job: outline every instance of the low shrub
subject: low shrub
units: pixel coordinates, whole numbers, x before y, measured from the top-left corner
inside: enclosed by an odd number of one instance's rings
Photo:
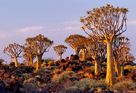
[[[101,88],[106,89],[107,87],[107,83],[106,85],[105,80],[99,80],[97,81],[96,81],[92,83],[89,84],[89,88]]]
[[[93,85],[96,81],[92,79],[86,78],[84,78],[79,81],[75,82],[75,85],[83,90],[86,88],[89,88],[90,83],[93,83]]]
[[[72,71],[65,71],[60,74],[55,74],[51,80],[53,82],[57,82],[61,83],[65,81],[66,78],[71,79],[72,78],[76,78],[77,77],[77,73],[76,73]]]
[[[21,76],[22,77],[25,79],[28,79],[32,77],[30,74],[26,73],[22,73]]]
[[[122,91],[120,90],[125,91],[123,93],[128,91],[128,89],[132,86],[133,82],[133,81],[129,79],[125,79],[127,80],[121,81],[116,83],[113,88],[119,91]]]
[[[134,66],[127,65],[125,67],[124,65],[124,70],[126,70],[130,71],[130,72],[134,70],[133,67]]]

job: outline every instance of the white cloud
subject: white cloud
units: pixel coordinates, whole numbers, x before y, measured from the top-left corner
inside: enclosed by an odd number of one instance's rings
[[[136,25],[136,21],[129,21],[128,24],[132,25]]]
[[[65,22],[63,23],[66,24],[71,24],[69,25],[77,24],[77,25],[81,24],[80,21],[74,20],[73,21]]]
[[[17,30],[15,31],[18,33],[27,33],[31,31],[33,31],[40,30],[44,28],[43,26],[38,26],[36,27],[28,27]]]
[[[0,38],[7,38],[6,33],[2,33],[1,35],[0,33]]]
[[[62,30],[80,30],[80,27],[66,27]]]

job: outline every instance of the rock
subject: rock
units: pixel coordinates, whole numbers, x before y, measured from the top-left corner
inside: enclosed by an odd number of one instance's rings
[[[2,71],[0,71],[0,77],[4,77],[2,76],[7,72],[4,70]]]
[[[15,87],[14,91],[11,93],[22,93],[19,88],[20,87]]]
[[[12,74],[12,72],[6,72],[4,75],[5,78],[10,78],[10,77]]]
[[[67,69],[66,67],[66,71],[72,71],[72,68],[68,67]]]

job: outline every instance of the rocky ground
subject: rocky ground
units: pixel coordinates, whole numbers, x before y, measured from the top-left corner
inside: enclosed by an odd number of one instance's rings
[[[118,83],[116,84],[112,90],[107,88],[109,87],[105,84],[106,70],[106,65],[102,63],[102,69],[101,73],[98,74],[100,75],[94,75],[94,64],[90,61],[84,62],[80,61],[78,57],[76,56],[72,58],[74,59],[69,59],[67,58],[64,60],[51,62],[50,64],[43,62],[42,67],[42,69],[36,71],[34,66],[25,66],[24,64],[20,64],[19,67],[15,67],[13,62],[12,62],[8,65],[1,65],[0,68],[0,93],[135,93],[136,91],[136,70],[125,70],[125,72],[123,77],[117,77],[117,79]]]

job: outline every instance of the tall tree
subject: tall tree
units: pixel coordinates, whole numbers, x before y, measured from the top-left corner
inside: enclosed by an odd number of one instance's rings
[[[76,34],[72,35],[71,35],[65,39],[65,41],[69,46],[75,50],[77,56],[78,54],[79,56],[80,48],[79,47],[74,45],[75,41],[81,38],[86,38],[84,36]]]
[[[126,8],[121,8],[117,7],[115,8],[112,6],[108,4],[105,6],[103,6],[99,8],[94,8],[93,10],[87,11],[88,16],[86,17],[81,17],[81,21],[84,25],[84,27],[82,27],[82,28],[86,34],[91,35],[84,29],[86,28],[92,32],[90,33],[94,35],[98,37],[96,38],[102,39],[104,36],[105,40],[103,40],[107,45],[107,70],[106,79],[106,83],[111,87],[117,82],[116,80],[115,69],[114,64],[113,51],[112,47],[113,41],[114,36],[118,36],[122,34],[122,33],[126,31],[127,27],[126,26],[127,15],[128,9]]]
[[[40,34],[36,36],[31,38],[27,38],[26,40],[26,44],[24,45],[31,46],[31,49],[33,49],[33,51],[37,58],[37,62],[36,69],[37,70],[41,68],[41,63],[42,57],[45,52],[48,52],[53,43],[53,41],[52,41],[46,37],[43,37],[45,36]]]
[[[55,53],[59,56],[59,60],[63,59],[62,58],[62,54],[66,51],[67,47],[63,45],[60,45],[53,47],[55,49],[53,50],[57,52]]]
[[[3,49],[3,53],[4,53],[11,57],[12,58],[14,58],[15,63],[15,67],[18,67],[18,63],[17,58],[22,56],[19,55],[23,52],[24,48],[25,47],[16,43],[12,44],[9,44],[9,46],[5,47],[4,51]]]

